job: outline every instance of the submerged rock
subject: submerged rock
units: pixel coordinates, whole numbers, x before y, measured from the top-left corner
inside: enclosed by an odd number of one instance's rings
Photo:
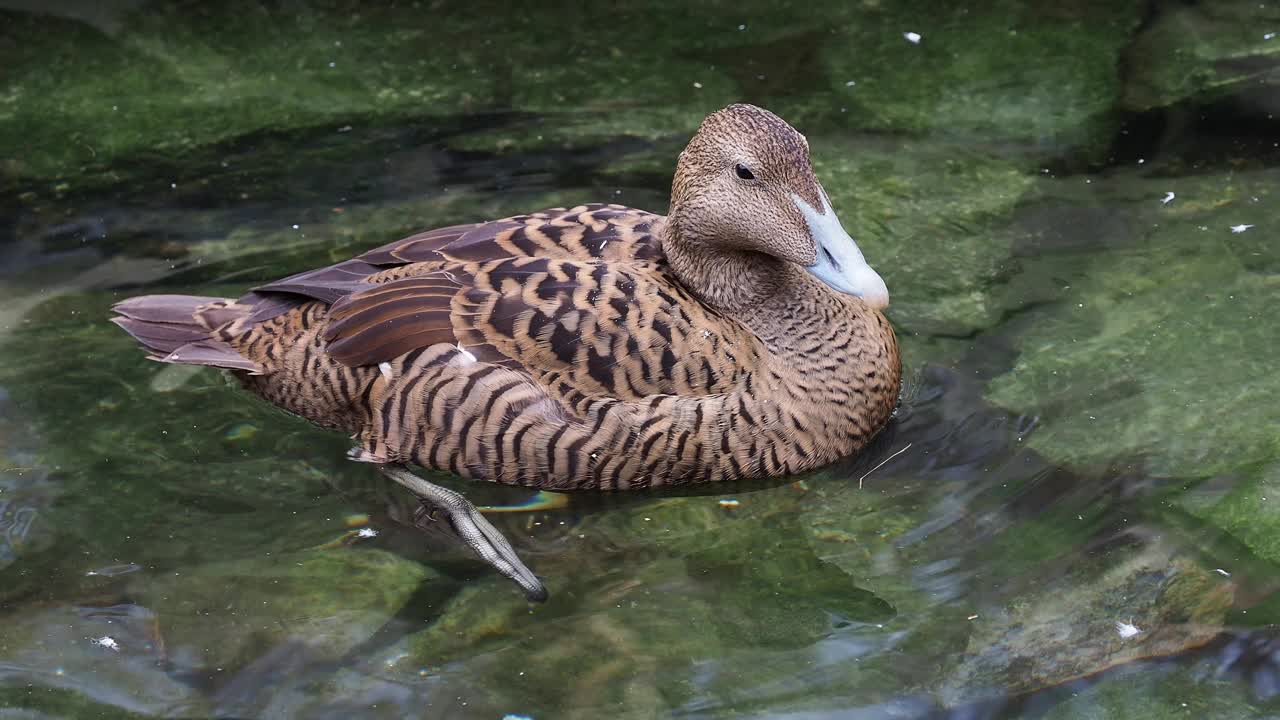
[[[1001,607],[993,607],[972,621],[968,647],[943,685],[942,698],[951,706],[988,698],[1029,693],[1084,678],[1136,660],[1181,654],[1215,640],[1222,633],[1235,593],[1234,584],[1158,538],[1143,540],[1136,538],[1142,546],[1117,562],[1113,555],[1094,559],[1079,556],[1064,566],[1044,585],[1012,594]]]
[[[1266,238],[1280,225],[1280,214],[1272,208],[1278,173],[1268,170],[1147,179],[1129,174],[1094,181],[1087,189],[1077,180],[1065,180],[1056,200],[1065,211],[1041,216],[1054,225],[1031,224],[1019,291],[1050,300],[1017,343],[1022,352],[1013,368],[993,380],[988,396],[1000,405],[1039,416],[1039,427],[1029,438],[1030,445],[1058,461],[1096,467],[1118,458],[1141,458],[1151,474],[1198,479],[1280,461],[1280,439],[1270,428],[1273,408],[1280,404],[1280,380],[1269,369],[1280,348],[1280,338],[1267,321],[1280,285],[1280,250]],[[1077,253],[1031,253],[1038,238],[1065,231],[1056,225],[1084,215],[1103,198],[1115,223],[1108,232],[1077,236],[1086,243]],[[1247,233],[1233,233],[1230,228],[1246,220],[1258,226]],[[1159,201],[1170,190],[1178,199],[1166,205]]]
[[[561,13],[517,10],[485,2],[376,7],[350,2],[293,6],[288,10],[207,6],[196,12],[152,1],[111,13],[109,35],[98,21],[1,10],[0,64],[10,70],[0,91],[0,153],[10,174],[31,180],[71,179],[83,168],[121,177],[137,159],[177,156],[255,133],[310,129],[339,133],[355,127],[382,126],[415,118],[440,119],[483,113],[548,114],[547,141],[579,138],[687,136],[707,113],[737,99],[763,104],[805,127],[943,135],[1041,157],[1104,149],[1115,121],[1110,109],[1119,95],[1118,55],[1140,16],[1140,3],[1073,3],[1044,10],[1009,1],[977,8],[943,7],[931,2],[844,4],[813,14],[782,4],[756,1],[728,6],[666,2],[640,7],[590,6],[574,9],[573,24],[593,31],[565,36]],[[488,149],[500,149],[507,140],[498,132]],[[447,16],[449,32],[434,29]],[[94,57],[92,69],[76,59]]]
[[[189,672],[231,672],[245,667],[281,645],[291,645],[294,653],[305,654],[307,662],[332,661],[376,633],[431,574],[423,566],[377,549],[334,549],[275,554],[199,565],[165,573],[141,573],[130,577],[130,593],[154,612],[163,635],[167,654]]]
[[[1201,3],[1163,3],[1153,6],[1153,16],[1124,54],[1127,70],[1122,104],[1128,109],[1139,111],[1166,107],[1185,101],[1205,103],[1235,94],[1262,114],[1280,111],[1276,95],[1280,75],[1280,8],[1251,0],[1218,0]]]

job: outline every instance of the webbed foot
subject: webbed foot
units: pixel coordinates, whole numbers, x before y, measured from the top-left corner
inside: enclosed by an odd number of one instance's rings
[[[543,602],[550,596],[542,583],[521,560],[505,537],[462,494],[424,480],[398,465],[384,465],[379,467],[381,472],[439,510],[447,519],[454,532],[482,559],[500,573],[517,583],[530,601]]]

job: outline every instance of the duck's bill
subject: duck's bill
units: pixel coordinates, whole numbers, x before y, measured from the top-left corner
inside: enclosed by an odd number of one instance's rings
[[[883,280],[868,264],[856,243],[843,228],[823,190],[822,197],[823,207],[819,211],[797,196],[793,195],[793,200],[804,216],[817,247],[817,261],[806,268],[810,273],[835,290],[859,297],[873,308],[882,309],[888,306],[889,298],[887,288]]]

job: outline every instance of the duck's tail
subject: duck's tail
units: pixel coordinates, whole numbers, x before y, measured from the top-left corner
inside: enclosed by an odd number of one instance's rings
[[[112,310],[118,315],[110,320],[121,327],[152,352],[150,358],[161,362],[212,366],[260,374],[263,370],[259,364],[241,355],[226,339],[231,336],[226,330],[252,313],[252,306],[221,298],[177,295],[147,295],[129,299],[115,305]]]

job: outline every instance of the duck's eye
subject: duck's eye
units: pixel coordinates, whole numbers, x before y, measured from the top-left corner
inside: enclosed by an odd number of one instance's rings
[[[737,164],[735,169],[738,177],[744,180],[754,180],[755,176],[751,169],[742,164]]]

